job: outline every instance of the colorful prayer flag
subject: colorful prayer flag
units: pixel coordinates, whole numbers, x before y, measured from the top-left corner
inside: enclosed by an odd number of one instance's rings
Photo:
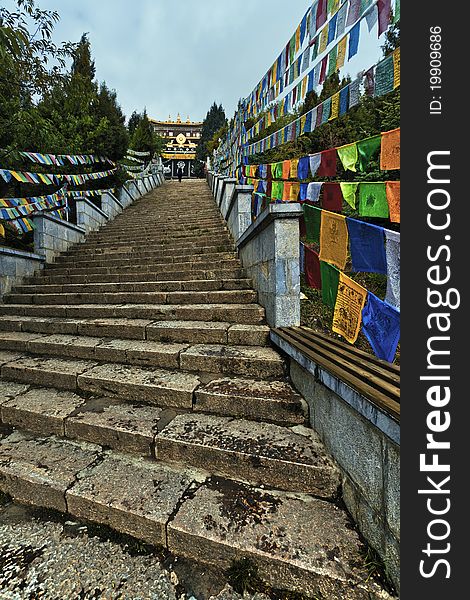
[[[338,155],[345,170],[356,171],[356,164],[358,160],[358,151],[356,142],[339,147],[336,148]]]
[[[386,181],[386,193],[389,210],[390,218],[391,222],[400,223],[400,181]]]
[[[393,362],[400,337],[400,314],[398,310],[379,299],[377,296],[369,292],[365,306],[362,312],[362,330],[369,342],[376,356],[381,359],[389,362]]]
[[[338,117],[339,111],[339,91],[332,96],[331,101],[331,113],[329,119],[330,120],[332,120]]]
[[[328,262],[343,270],[347,262],[348,240],[348,234],[345,216],[324,210],[322,210],[321,215],[320,238],[320,260]]]
[[[393,56],[389,55],[383,60],[378,63],[375,72],[375,88],[374,93],[376,97],[381,96],[393,91],[394,87],[394,71]]]
[[[341,182],[340,185],[344,200],[354,209],[356,208],[356,194],[359,183],[353,182]]]
[[[332,331],[341,335],[349,342],[353,344],[357,339],[360,330],[362,319],[362,313],[367,297],[367,290],[343,273],[339,272],[339,278],[338,291],[334,310]]]
[[[349,42],[348,61],[357,53],[359,44],[360,32],[360,21],[349,31]]]
[[[339,281],[339,271],[332,265],[320,260],[321,287],[322,293],[322,302],[333,310],[336,303]]]
[[[333,149],[326,150],[320,153],[321,158],[321,162],[317,172],[318,177],[334,177],[336,174],[337,163],[337,159],[336,148],[331,148]]]
[[[381,143],[380,166],[380,170],[391,170],[400,169],[400,128],[395,129],[381,134]]]
[[[343,198],[341,190],[340,184],[335,182],[324,182],[322,188],[322,196],[321,205],[324,210],[340,212],[342,211],[342,202]]]
[[[352,270],[358,272],[368,272],[386,274],[387,270],[386,261],[385,246],[384,229],[375,225],[367,223],[351,218],[347,218],[347,223],[352,264]]]
[[[383,182],[374,183],[368,182],[361,182],[359,186],[359,215],[365,217],[388,218],[389,214],[385,183]]]
[[[359,168],[362,172],[366,171],[369,164],[371,160],[374,156],[379,150],[381,146],[381,135],[376,135],[357,142],[358,155],[359,161]]]
[[[308,204],[304,204],[303,209],[305,222],[306,234],[306,241],[312,243],[318,243],[320,239],[321,218],[322,212],[320,208],[315,207]]]
[[[386,252],[387,270],[387,287],[385,300],[389,304],[399,309],[400,309],[400,233],[395,231],[384,229],[386,243],[385,248]]]

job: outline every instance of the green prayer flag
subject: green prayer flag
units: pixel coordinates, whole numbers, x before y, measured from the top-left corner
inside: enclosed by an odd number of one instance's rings
[[[334,310],[335,306],[339,282],[339,270],[332,265],[323,261],[320,261],[320,267],[322,290],[322,302]]]
[[[359,167],[360,171],[365,171],[372,157],[380,150],[381,144],[381,135],[379,134],[377,135],[357,142],[357,146],[359,161]]]
[[[375,72],[375,88],[374,93],[376,97],[381,96],[393,91],[394,87],[394,63],[392,53],[388,57],[378,63]]]
[[[337,56],[338,48],[336,44],[331,50],[328,55],[328,68],[327,75],[328,77],[332,75],[336,70]]]
[[[358,154],[357,145],[354,141],[354,143],[343,146],[337,148],[338,155],[340,159],[345,170],[356,171],[356,164],[358,160]]]
[[[366,182],[361,182],[359,188],[359,215],[365,217],[389,218],[389,208],[386,193],[386,186],[385,182],[372,183]]]
[[[283,163],[281,160],[281,162],[273,163],[272,166],[272,175],[274,179],[282,179],[282,175]]]
[[[397,23],[399,20],[400,22],[400,0],[396,0],[395,3],[395,8],[394,23]]]
[[[344,200],[354,209],[356,208],[356,194],[359,183],[340,182],[340,185]]]
[[[282,181],[273,181],[272,184],[271,198],[278,200],[282,200],[283,196],[284,186],[284,182]]]
[[[331,102],[332,100],[330,96],[328,99],[324,100],[322,105],[323,107],[322,117],[321,124],[323,124],[327,122],[331,114]]]
[[[312,243],[319,243],[320,237],[321,213],[321,209],[304,203],[303,207],[306,230],[306,241]]]

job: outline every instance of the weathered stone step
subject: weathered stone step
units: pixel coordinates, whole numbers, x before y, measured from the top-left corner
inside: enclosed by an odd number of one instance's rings
[[[217,244],[204,246],[200,246],[193,244],[186,247],[180,247],[165,249],[148,248],[144,249],[138,245],[126,248],[120,248],[88,249],[87,245],[80,245],[56,258],[61,260],[67,257],[74,257],[77,261],[82,260],[89,256],[121,257],[137,258],[143,256],[178,256],[190,254],[206,254],[212,252],[231,252],[235,251],[234,244],[228,242],[225,244]]]
[[[243,324],[260,324],[264,319],[264,309],[256,304],[233,304],[165,305],[136,304],[126,305],[62,305],[0,304],[0,315],[11,315],[37,317],[55,317],[77,319],[107,319],[111,318],[126,319],[147,319],[155,321],[169,320],[188,321],[219,321]]]
[[[300,426],[293,429],[271,424],[211,415],[203,415],[195,413],[178,415],[155,437],[156,459],[203,469],[210,465],[211,473],[232,479],[294,492],[308,493],[331,500],[337,495],[340,482],[340,473],[326,453],[323,444],[313,430]]]
[[[87,360],[69,360],[31,356],[20,356],[10,353],[11,360],[2,364],[1,369],[2,380],[73,391],[91,392],[95,395],[114,397],[133,402],[139,402],[155,406],[185,409],[192,409],[194,391],[200,383],[199,378],[191,374],[157,368],[143,367],[121,364],[100,364]],[[8,353],[2,351],[4,361]]]
[[[65,284],[21,285],[13,288],[13,294],[52,294],[81,292],[86,293],[106,293],[127,292],[192,291],[215,291],[232,290],[251,289],[251,279],[243,279],[209,280],[199,279],[200,280],[177,281],[152,281],[130,282],[89,283],[85,284]]]
[[[207,227],[192,231],[186,230],[179,230],[169,231],[165,229],[160,232],[155,231],[148,235],[142,234],[137,234],[133,235],[128,233],[116,233],[105,235],[104,233],[97,238],[91,238],[90,242],[95,242],[99,244],[100,242],[129,241],[133,243],[146,241],[151,242],[160,240],[164,241],[179,240],[184,240],[195,239],[196,237],[207,238],[214,236],[225,236],[225,239],[228,239],[228,233],[226,229],[219,225],[211,227]]]
[[[205,472],[184,470],[139,458],[104,451],[99,445],[73,442],[51,437],[32,437],[15,431],[0,441],[0,489],[21,503],[58,510],[76,518],[103,524],[148,543],[167,547],[175,555],[215,565],[222,569],[228,568],[234,560],[247,557],[254,561],[261,577],[273,587],[298,591],[308,596],[333,600],[386,600],[391,597],[370,579],[365,563],[365,550],[346,513],[330,502],[304,495],[295,495],[278,491],[269,491],[219,478],[210,479]]]
[[[206,254],[192,254],[164,257],[158,257],[149,256],[137,258],[128,258],[120,257],[116,258],[110,257],[101,257],[92,260],[88,259],[80,261],[75,261],[73,257],[63,257],[67,260],[49,264],[47,269],[80,268],[88,268],[93,269],[97,267],[122,267],[151,265],[157,266],[164,265],[188,263],[193,264],[218,261],[237,260],[237,252],[213,252]]]
[[[118,268],[111,266],[75,267],[65,268],[61,265],[53,263],[48,265],[44,271],[46,275],[76,275],[99,274],[113,274],[117,271],[122,274],[131,273],[168,272],[170,265],[174,271],[210,270],[221,269],[230,269],[241,268],[240,261],[234,258],[229,260],[222,260],[214,262],[208,261],[194,260],[190,262],[175,262],[167,266],[163,263],[157,263],[151,262],[147,264],[131,264],[127,266],[121,266]]]
[[[197,241],[199,245],[210,245],[222,243],[226,243],[230,241],[229,237],[225,234],[198,235],[196,240],[194,235],[181,238],[170,238],[166,239],[158,238],[153,239],[145,245],[157,248],[185,247]],[[89,248],[125,247],[130,246],[135,247],[143,244],[132,238],[125,238],[121,237],[117,239],[109,241],[101,238],[97,241],[91,240],[84,242]]]
[[[79,335],[55,334],[50,335],[22,332],[0,332],[0,350],[9,350],[62,358],[136,365],[197,372],[235,374],[250,377],[278,377],[284,375],[284,363],[278,354],[270,348],[253,346],[232,346],[218,345],[165,343],[149,340],[109,339]],[[151,331],[152,326],[148,326],[147,331]]]
[[[28,283],[34,284],[66,284],[120,282],[133,282],[178,281],[211,280],[245,279],[246,275],[244,269],[238,268],[233,269],[198,270],[184,271],[176,271],[169,269],[165,272],[128,273],[124,274],[117,273],[107,274],[72,275],[70,276],[57,274],[50,271],[43,271],[40,275],[33,277],[27,279]]]
[[[4,297],[4,301],[8,303],[21,304],[54,305],[107,304],[178,304],[198,304],[206,301],[213,304],[250,304],[257,301],[257,293],[252,290],[245,289],[243,290],[203,291],[147,292],[127,292],[93,293],[21,294],[9,294]]]
[[[223,344],[247,346],[264,346],[269,345],[269,327],[265,325],[246,325],[226,322],[184,321],[159,321],[140,319],[72,319],[52,317],[35,317],[9,315],[0,317],[0,331],[73,335],[81,335],[103,338],[149,340],[164,342],[199,344]]]

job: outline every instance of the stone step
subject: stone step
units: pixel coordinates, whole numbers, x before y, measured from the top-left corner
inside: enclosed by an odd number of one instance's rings
[[[88,268],[93,269],[97,267],[126,267],[139,265],[155,265],[153,266],[187,263],[193,264],[220,261],[235,260],[239,257],[236,252],[216,252],[207,254],[190,254],[177,256],[159,257],[148,256],[137,258],[128,258],[120,257],[116,258],[105,256],[93,260],[87,259],[75,262],[74,257],[63,257],[68,260],[48,264],[48,269],[79,268]]]
[[[165,343],[150,340],[108,339],[79,335],[56,334],[48,335],[24,332],[0,332],[0,349],[62,358],[156,367],[201,373],[226,374],[234,374],[249,377],[282,377],[284,373],[284,363],[278,354],[270,348],[254,346],[232,346],[218,345]],[[149,325],[147,331],[153,328]]]
[[[155,321],[171,320],[186,321],[220,321],[241,324],[261,324],[264,320],[264,309],[256,304],[233,304],[165,305],[136,304],[126,305],[62,305],[0,304],[0,315],[12,315],[34,317],[55,317],[73,319],[107,319],[111,318],[126,319],[147,319]]]
[[[87,360],[70,360],[32,356],[23,356],[2,351],[3,361],[8,360],[9,353],[11,360],[2,363],[1,370],[2,380],[73,391],[78,390],[100,396],[119,398],[126,401],[148,404],[153,406],[186,409],[192,409],[194,391],[200,383],[199,378],[191,374],[157,368],[143,367],[112,363],[102,364]]]
[[[211,473],[232,479],[294,492],[308,493],[331,500],[337,496],[340,482],[340,473],[326,453],[323,444],[313,430],[300,426],[292,429],[276,425],[226,417],[193,413],[177,415],[155,438],[156,459],[166,462],[196,467],[202,469],[210,465]]]
[[[230,238],[225,234],[199,235],[195,241],[195,236],[189,236],[181,238],[171,238],[167,239],[157,238],[153,239],[145,244],[154,248],[165,248],[163,249],[182,247],[187,247],[196,241],[198,245],[211,245],[230,242]],[[102,248],[136,247],[144,245],[131,238],[124,238],[122,237],[115,240],[108,241],[101,238],[97,241],[89,240],[83,243],[89,248]]]
[[[40,284],[76,284],[87,283],[128,282],[182,281],[207,280],[217,280],[240,279],[247,278],[244,269],[238,268],[233,269],[198,270],[184,271],[176,271],[169,269],[165,272],[128,273],[124,274],[117,273],[107,274],[71,275],[58,275],[51,271],[44,271],[39,275],[27,279],[27,282],[33,285]]]
[[[184,321],[156,321],[141,319],[103,319],[99,320],[87,319],[82,320],[51,317],[46,318],[8,315],[0,317],[0,331],[73,335],[81,335],[103,338],[149,340],[163,342],[198,344],[223,344],[247,346],[264,346],[269,345],[269,327],[265,325],[246,325],[226,322]]]
[[[150,234],[130,234],[125,232],[121,233],[111,233],[107,235],[103,233],[95,238],[91,238],[90,242],[99,244],[103,242],[115,242],[128,241],[134,244],[140,242],[149,242],[149,243],[161,241],[180,241],[193,239],[197,238],[210,239],[214,236],[223,237],[228,241],[228,233],[227,229],[219,225],[215,226],[202,228],[197,230],[188,231],[182,230],[168,231],[166,228],[160,232],[155,231]]]
[[[306,495],[295,495],[278,491],[268,491],[245,484],[208,476],[205,472],[181,469],[143,459],[106,451],[97,445],[63,440],[55,437],[31,437],[16,431],[0,441],[0,489],[21,503],[56,510],[79,519],[106,525],[150,544],[164,546],[175,555],[214,565],[225,570],[235,561],[245,556],[254,562],[261,577],[274,588],[300,592],[308,596],[333,600],[386,600],[391,597],[370,578],[366,567],[365,550],[346,513],[332,503]]]
[[[245,289],[243,290],[201,291],[149,292],[123,292],[95,293],[19,294],[9,294],[4,297],[5,303],[20,304],[55,305],[107,304],[111,305],[116,304],[199,304],[205,301],[214,304],[251,304],[257,301],[257,293],[252,290]]]
[[[182,281],[152,281],[130,282],[89,283],[85,284],[66,284],[22,285],[14,287],[12,291],[13,294],[49,294],[72,293],[80,292],[89,293],[145,292],[193,291],[213,291],[236,290],[244,290],[251,289],[251,279],[223,279],[203,280],[205,279]]]
[[[233,252],[235,249],[234,244],[230,243],[220,244],[201,246],[193,244],[186,247],[180,247],[165,249],[157,249],[155,248],[143,250],[141,246],[131,246],[127,248],[108,248],[100,249],[94,248],[89,250],[86,245],[79,246],[57,257],[60,261],[67,257],[73,257],[78,261],[86,259],[87,256],[124,257],[128,257],[155,256],[178,256],[190,254],[206,254],[212,252]]]
[[[168,272],[170,266],[174,272],[183,271],[204,270],[206,271],[220,269],[231,269],[242,268],[239,259],[231,259],[229,260],[222,260],[214,262],[206,261],[194,260],[190,262],[175,262],[170,265],[166,265],[166,263],[132,264],[125,266],[120,265],[119,269],[112,266],[76,267],[65,268],[61,265],[53,263],[49,264],[44,270],[45,275],[68,275],[115,274],[117,271],[122,274],[133,273]]]

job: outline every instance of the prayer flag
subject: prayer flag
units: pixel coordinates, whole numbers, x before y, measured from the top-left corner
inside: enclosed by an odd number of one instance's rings
[[[344,64],[346,55],[347,43],[347,38],[345,35],[338,43],[337,48],[337,52],[336,67],[338,70],[342,68]]]
[[[307,193],[307,199],[312,202],[318,202],[322,186],[322,182],[311,182],[308,184]]]
[[[323,53],[326,49],[328,44],[328,28],[325,27],[320,33],[319,36],[319,54]]]
[[[293,179],[297,179],[298,175],[298,167],[299,159],[291,159],[290,164],[290,178]]]
[[[337,13],[330,19],[328,27],[328,32],[327,45],[334,41],[336,35],[336,31]]]
[[[399,309],[400,309],[400,233],[390,230],[385,229],[386,249],[387,271],[387,287],[385,300],[389,304]]]
[[[321,279],[320,265],[319,256],[317,252],[307,246],[304,246],[304,261],[305,277],[307,285],[312,288],[317,289],[321,289],[322,286]]]
[[[378,19],[378,15],[377,4],[374,4],[366,14],[365,17],[367,23],[369,34],[376,23],[377,23]]]
[[[362,312],[362,331],[367,338],[376,356],[381,359],[389,362],[393,362],[400,337],[400,314],[398,310],[379,299],[376,295],[368,292],[367,302]]]
[[[298,162],[297,172],[297,176],[299,180],[307,179],[309,175],[309,158],[310,157],[307,156],[300,158]]]
[[[360,15],[361,5],[361,0],[350,0],[349,5],[349,10],[346,24],[348,27],[354,24],[358,19]]]
[[[273,199],[278,200],[282,200],[283,196],[284,186],[284,182],[280,181],[273,181],[272,185],[271,196]]]
[[[329,119],[330,120],[332,120],[338,117],[339,109],[339,91],[332,96],[331,101],[331,113]]]
[[[341,182],[340,185],[344,200],[354,209],[356,208],[356,194],[359,183],[354,182],[348,183],[350,182]]]
[[[308,183],[301,183],[300,186],[299,199],[300,201],[304,201],[307,199],[307,195]]]
[[[379,36],[386,31],[390,22],[391,12],[391,0],[378,0],[377,4],[378,10],[378,19],[379,23],[378,36]]]
[[[291,162],[290,160],[286,160],[281,164],[283,165],[282,170],[282,179],[286,180],[289,179],[291,166]]]
[[[394,79],[394,89],[395,89],[400,86],[400,48],[397,48],[393,53],[393,57]]]
[[[341,116],[346,113],[348,109],[349,89],[349,85],[340,90],[339,114]]]
[[[385,247],[384,229],[375,225],[367,223],[351,218],[347,218],[347,222],[353,271],[387,274]]]
[[[374,93],[376,97],[381,96],[393,91],[394,87],[394,73],[393,56],[389,55],[383,60],[378,63],[375,72],[375,89]]]
[[[353,107],[359,103],[360,95],[360,79],[358,78],[349,84],[349,108]]]
[[[346,222],[346,218],[342,215],[324,210],[322,210],[321,215],[320,238],[320,259],[326,262],[333,264],[341,270],[345,268],[347,260],[348,242],[348,234]]]
[[[343,273],[339,272],[339,278],[338,291],[334,311],[332,331],[341,335],[350,343],[355,343],[360,330],[362,318],[362,313],[367,297],[367,290]]]
[[[322,196],[321,205],[323,209],[330,211],[334,211],[341,212],[343,207],[342,206],[342,202],[343,198],[341,190],[340,184],[335,182],[324,182],[322,188]]]
[[[322,113],[322,117],[321,124],[323,124],[327,122],[330,116],[331,112],[331,97],[330,97],[325,100],[324,100],[322,104],[323,108]]]
[[[334,266],[320,260],[321,286],[323,303],[328,306],[333,310],[336,303],[339,281],[339,271]]]
[[[316,19],[316,24],[317,30],[326,22],[327,18],[327,0],[319,0],[317,8]]]
[[[364,74],[365,81],[364,83],[365,87],[365,91],[368,96],[374,96],[375,84],[375,82],[374,67],[370,67]]]
[[[359,186],[359,215],[365,217],[388,218],[389,214],[385,183],[383,182],[375,183],[365,182],[361,182]]]
[[[395,129],[381,134],[381,144],[380,167],[381,170],[391,170],[400,169],[400,128]]]
[[[359,159],[359,167],[360,171],[366,171],[369,164],[371,160],[374,156],[379,150],[381,146],[381,135],[376,135],[357,142],[358,155]]]
[[[338,49],[336,44],[331,50],[328,55],[328,67],[327,76],[330,77],[336,70],[337,55],[337,51]]]
[[[282,198],[283,202],[288,202],[290,199],[292,182],[284,182],[283,187],[283,193]]]
[[[326,150],[320,153],[321,161],[320,165],[316,174],[320,177],[334,177],[336,174],[337,163],[337,159],[336,148],[331,148],[333,149]]]
[[[359,44],[360,30],[360,21],[349,31],[349,42],[348,61],[357,53]]]
[[[339,147],[336,148],[338,155],[345,170],[356,171],[356,164],[358,160],[358,151],[356,142]]]
[[[320,239],[321,217],[323,211],[319,208],[315,207],[308,204],[304,204],[303,209],[305,222],[306,234],[306,241],[312,243],[318,243]]]
[[[386,193],[389,210],[390,218],[391,222],[400,223],[400,181],[386,181]]]
[[[300,188],[300,183],[298,182],[291,182],[290,190],[289,195],[289,201],[293,202],[297,202],[299,198]]]
[[[336,33],[337,37],[341,36],[344,32],[345,31],[346,21],[348,8],[348,4],[349,3],[345,2],[338,11],[337,16]]]

